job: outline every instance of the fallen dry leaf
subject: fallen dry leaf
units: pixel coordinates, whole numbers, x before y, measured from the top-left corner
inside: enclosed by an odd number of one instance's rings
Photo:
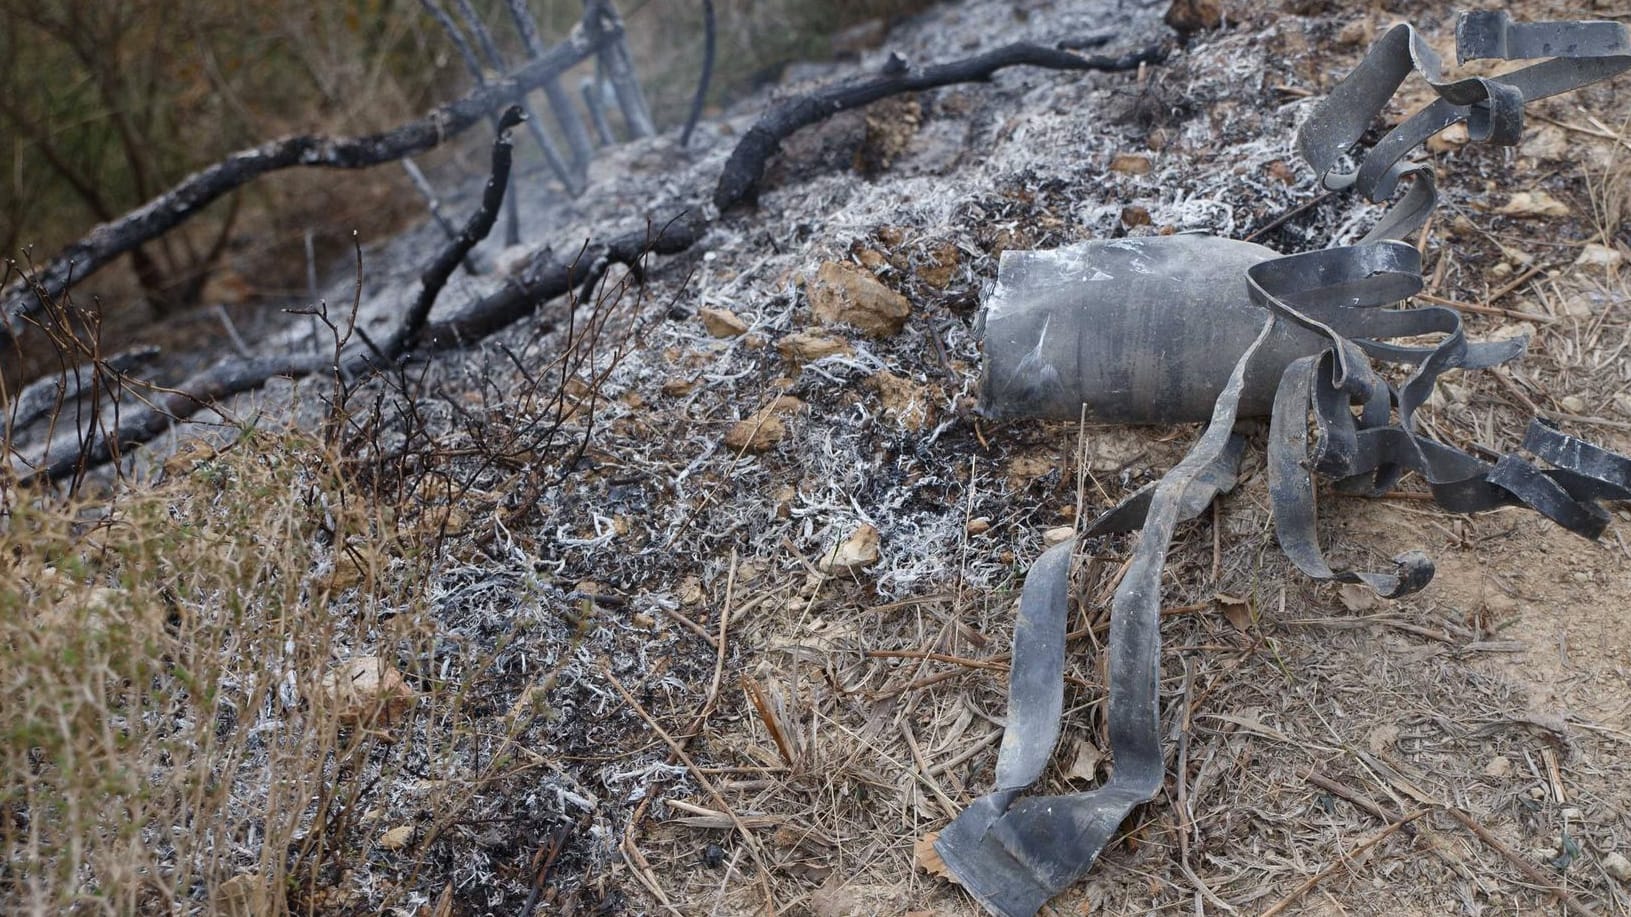
[[[921,835],[914,843],[914,863],[916,867],[928,873],[955,883],[957,879],[935,849],[934,844],[940,832],[936,831]]]
[[[1400,733],[1398,727],[1394,725],[1384,725],[1372,729],[1366,736],[1367,747],[1373,755],[1382,755],[1396,744]]]
[[[1087,782],[1091,782],[1096,779],[1098,769],[1105,756],[1097,746],[1079,737],[1075,742],[1075,749],[1072,762],[1065,775],[1066,779]]]
[[[1338,597],[1343,606],[1349,611],[1357,613],[1366,611],[1374,607],[1377,601],[1374,591],[1362,584],[1340,584],[1337,589]]]
[[[1252,617],[1249,604],[1246,600],[1222,593],[1218,593],[1213,597],[1219,609],[1232,626],[1243,633],[1251,627]]]

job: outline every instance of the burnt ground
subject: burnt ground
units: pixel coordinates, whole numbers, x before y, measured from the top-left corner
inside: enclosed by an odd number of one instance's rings
[[[1291,146],[1296,123],[1388,23],[1405,18],[1446,49],[1454,19],[1435,4],[1350,12],[1298,3],[1260,12],[1232,3],[1229,23],[1139,74],[1077,74],[1024,69],[839,116],[790,140],[754,210],[724,215],[693,250],[611,278],[595,293],[414,371],[407,393],[380,390],[425,429],[435,471],[411,496],[442,511],[436,563],[422,587],[438,637],[429,656],[355,633],[355,648],[395,656],[411,680],[454,679],[467,691],[459,724],[419,710],[368,801],[372,825],[419,824],[421,844],[363,850],[327,902],[340,910],[413,912],[451,889],[455,913],[516,913],[540,851],[556,850],[541,897],[560,913],[975,913],[966,895],[920,867],[918,841],[989,786],[1004,705],[1005,655],[1012,604],[1047,531],[1089,518],[1175,463],[1197,431],[985,421],[972,411],[979,358],[973,322],[1002,250],[1192,229],[1246,239],[1319,193]],[[1376,564],[1409,547],[1427,550],[1441,570],[1430,589],[1396,604],[1309,583],[1278,556],[1256,442],[1240,488],[1179,533],[1167,574],[1163,696],[1173,755],[1169,792],[1138,811],[1089,877],[1054,904],[1056,913],[1261,911],[1295,892],[1294,912],[1525,914],[1559,907],[1508,859],[1445,811],[1452,806],[1599,913],[1631,911],[1611,855],[1631,855],[1631,638],[1619,619],[1631,598],[1630,512],[1594,545],[1513,510],[1460,519],[1406,494],[1374,502],[1322,494],[1321,531],[1334,563]],[[1538,104],[1517,150],[1434,144],[1444,202],[1424,243],[1434,295],[1485,307],[1467,320],[1475,338],[1532,331],[1531,353],[1512,368],[1448,378],[1427,419],[1448,443],[1511,450],[1535,407],[1599,444],[1631,451],[1631,311],[1624,268],[1575,263],[1592,242],[1631,256],[1627,79]],[[576,203],[523,181],[529,236],[568,251],[590,234],[624,232],[677,202],[703,199],[730,148],[768,99],[761,97],[702,127],[691,151],[667,136],[611,150]],[[1010,41],[1118,29],[1111,48],[1134,48],[1165,34],[1160,5],[973,2],[940,8],[901,25],[859,63],[813,68],[820,79],[878,67],[887,51],[941,61]],[[1065,732],[1045,792],[1089,787],[1107,769],[1099,637],[1092,631],[1071,646]],[[911,305],[902,330],[879,337],[812,317],[820,264],[860,264]],[[388,323],[438,239],[427,227],[364,252],[363,322]],[[1256,240],[1286,252],[1356,239],[1380,210],[1339,196],[1309,208]],[[1077,625],[1102,623],[1126,542],[1087,544]],[[313,386],[281,383],[232,406],[233,417],[277,416],[293,394],[310,421]],[[844,570],[822,559],[866,525],[880,536],[877,562]],[[843,350],[811,361],[789,356],[787,338],[807,330],[840,340]],[[1419,820],[1351,856],[1388,824],[1329,785]],[[298,346],[308,323],[256,329],[268,347]],[[461,278],[440,300],[450,310],[497,280]],[[722,338],[702,322],[703,309],[730,311],[746,328]],[[1579,15],[1559,4],[1521,3],[1526,19]],[[1514,206],[1513,193],[1545,191],[1562,209]],[[764,434],[746,443],[729,435],[744,420]],[[354,288],[340,277],[326,295],[343,304]]]

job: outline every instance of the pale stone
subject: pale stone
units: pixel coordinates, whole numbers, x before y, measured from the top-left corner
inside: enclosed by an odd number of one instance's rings
[[[378,841],[378,846],[383,849],[392,851],[399,850],[409,845],[412,841],[415,828],[411,825],[403,825],[389,829],[382,834]]]
[[[1540,190],[1519,192],[1512,194],[1507,203],[1498,212],[1507,215],[1525,218],[1558,218],[1570,216],[1571,211],[1568,206],[1547,192]]]
[[[1613,878],[1623,883],[1631,883],[1631,861],[1619,852],[1611,852],[1604,857],[1602,861],[1603,869]]]
[[[920,432],[929,424],[932,416],[930,398],[925,387],[885,371],[879,371],[867,379],[868,383],[879,395],[885,416],[894,421],[902,428],[909,431]]]
[[[884,337],[900,332],[910,314],[910,305],[904,296],[886,286],[867,270],[851,263],[831,261],[822,264],[809,284],[809,295],[814,316],[823,323],[851,325],[874,337]]]
[[[1150,157],[1142,154],[1124,154],[1114,156],[1109,165],[1111,171],[1132,175],[1145,175],[1152,171],[1153,165]]]
[[[706,307],[699,310],[698,315],[706,331],[715,338],[736,337],[746,333],[749,325],[732,311],[724,309]]]
[[[788,335],[777,341],[775,347],[782,357],[790,362],[801,363],[813,362],[826,357],[839,354],[846,355],[853,355],[853,349],[848,342],[838,337],[811,330],[805,330]]]
[[[389,727],[413,708],[417,695],[396,669],[379,657],[366,656],[354,658],[340,664],[323,677],[320,686],[321,694],[331,706],[333,714],[346,725]]]
[[[1616,248],[1596,243],[1587,243],[1574,263],[1575,265],[1594,266],[1601,266],[1611,270],[1618,268],[1624,261],[1624,255]]]
[[[836,546],[821,559],[818,565],[821,570],[832,573],[848,572],[876,563],[880,557],[881,536],[877,528],[869,524],[862,524],[841,543]]]

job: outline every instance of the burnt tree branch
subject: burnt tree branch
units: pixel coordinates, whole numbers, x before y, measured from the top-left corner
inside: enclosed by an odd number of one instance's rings
[[[490,228],[501,203],[509,159],[508,127],[495,142],[494,169],[477,215],[424,273],[420,293],[398,330],[379,348],[354,343],[337,355],[287,356],[225,361],[172,389],[160,390],[142,409],[124,412],[113,435],[100,435],[89,449],[47,459],[23,479],[27,481],[57,481],[118,457],[124,449],[152,440],[176,423],[231,396],[259,388],[274,377],[301,377],[327,372],[350,378],[380,368],[382,356],[392,363],[411,347],[426,355],[471,345],[531,314],[547,302],[594,283],[614,263],[638,271],[647,255],[680,253],[698,243],[712,225],[699,206],[688,206],[645,228],[586,245],[569,262],[557,258],[547,248],[498,290],[440,321],[428,321],[429,311],[453,267]],[[1017,43],[965,60],[838,85],[779,105],[766,114],[734,149],[714,195],[721,212],[750,198],[768,160],[785,136],[841,111],[865,105],[894,94],[989,78],[995,71],[1015,64],[1074,70],[1127,70],[1164,59],[1166,48],[1155,46],[1116,57],[1085,57],[1069,51]],[[503,83],[495,83],[441,111],[444,131],[451,122],[463,129],[485,116],[488,102],[514,96],[519,85],[552,73],[540,60]],[[281,143],[320,144],[300,149],[316,161],[299,164],[358,165],[387,138],[433,121],[434,117],[380,137],[346,141],[305,138],[277,142],[242,155],[252,157]],[[119,224],[160,205],[162,198]],[[416,134],[398,144],[412,148]]]
[[[349,346],[337,363],[333,354],[299,355],[225,360],[170,389],[159,390],[137,409],[122,411],[113,433],[98,433],[90,447],[47,456],[41,465],[21,477],[24,483],[56,482],[112,461],[131,448],[153,440],[175,424],[234,395],[256,390],[275,378],[298,378],[327,373],[353,378],[379,368],[381,355],[392,360],[406,351],[405,325],[377,350],[361,345]],[[472,303],[455,315],[439,322],[421,322],[415,347],[427,355],[463,347],[482,339],[533,313],[543,304],[572,290],[581,280],[589,263],[637,265],[649,254],[674,254],[688,249],[700,239],[709,225],[696,208],[687,208],[664,223],[587,245],[579,257],[566,264],[548,257],[497,292]],[[485,198],[482,210],[489,213],[489,229],[499,207]],[[457,246],[450,246],[437,258],[446,263]]]
[[[779,150],[781,142],[797,130],[817,123],[839,112],[864,106],[895,94],[925,90],[958,83],[989,80],[997,70],[1022,65],[1064,70],[1117,72],[1164,60],[1169,48],[1164,43],[1116,56],[1083,54],[1021,41],[957,61],[845,82],[779,103],[762,116],[740,141],[726,163],[713,196],[715,205],[722,213],[739,204],[752,202],[770,158]]]
[[[704,19],[704,50],[698,83],[687,119],[680,134],[679,143],[681,147],[688,146],[690,138],[701,116],[710,84],[716,55],[716,24],[713,0],[702,0]]]
[[[119,219],[103,223],[29,276],[29,282],[14,284],[0,299],[0,339],[20,331],[22,319],[44,310],[46,299],[53,299],[122,254],[175,228],[227,193],[267,173],[292,167],[351,169],[367,168],[433,148],[489,116],[494,108],[544,84],[595,53],[602,39],[589,30],[575,27],[570,38],[506,78],[483,85],[462,98],[431,111],[426,117],[379,134],[357,137],[296,136],[278,139],[237,153],[186,178],[169,191]]]
[[[500,117],[497,124],[498,134],[493,146],[491,167],[481,204],[459,233],[432,262],[422,274],[420,292],[386,354],[393,359],[405,348],[413,345],[424,327],[434,303],[454,271],[476,245],[491,232],[504,201],[511,170],[513,144],[509,133],[527,117],[519,105],[511,105]]]

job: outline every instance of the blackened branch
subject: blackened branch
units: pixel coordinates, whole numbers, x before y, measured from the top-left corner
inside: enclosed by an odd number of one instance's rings
[[[633,231],[603,242],[590,242],[569,262],[560,261],[547,252],[509,281],[504,288],[476,302],[448,320],[429,325],[420,336],[426,348],[437,350],[456,348],[481,339],[532,313],[542,304],[582,286],[594,273],[601,273],[613,263],[636,268],[648,254],[668,255],[685,251],[700,240],[710,225],[696,206],[680,211],[664,221],[654,221],[649,228]]]
[[[434,110],[425,117],[380,134],[358,137],[297,136],[278,139],[237,153],[186,178],[174,188],[124,216],[96,227],[89,235],[63,250],[25,283],[19,282],[0,295],[0,340],[21,330],[20,319],[41,312],[47,299],[53,299],[132,248],[160,236],[191,218],[218,198],[267,173],[291,167],[361,169],[388,162],[435,147],[479,122],[497,107],[546,83],[595,53],[599,45],[591,30],[575,29],[570,37],[507,78],[490,82],[461,98]]]
[[[58,481],[109,462],[132,447],[153,440],[178,423],[231,396],[259,389],[274,377],[295,378],[336,372],[345,377],[356,377],[379,367],[381,355],[398,355],[404,335],[400,331],[377,352],[360,344],[347,348],[336,367],[333,355],[305,355],[226,360],[171,389],[158,390],[139,407],[122,411],[112,435],[99,433],[86,449],[75,448],[45,456],[44,462],[22,477],[23,483]],[[585,246],[579,257],[566,264],[547,257],[501,290],[475,302],[445,321],[422,323],[417,346],[425,354],[455,349],[478,341],[533,313],[541,306],[578,286],[592,263],[638,265],[648,254],[675,254],[699,242],[709,225],[697,208],[688,208],[658,224]],[[485,194],[482,211],[489,214],[489,227],[499,203]],[[437,261],[448,261],[448,250]]]
[[[770,109],[742,138],[725,165],[714,194],[714,203],[721,212],[755,199],[759,183],[771,157],[778,151],[782,141],[797,130],[824,120],[841,111],[861,107],[895,94],[926,90],[952,84],[988,80],[997,70],[1020,65],[1066,70],[1125,71],[1165,60],[1169,48],[1163,43],[1117,56],[1079,54],[1068,50],[1023,42],[1010,44],[968,59],[843,83],[783,102]]]
[[[159,391],[143,407],[122,413],[115,433],[98,437],[89,450],[48,457],[26,479],[56,481],[112,459],[126,448],[149,441],[183,419],[230,396],[257,389],[275,376],[297,377],[329,372],[352,377],[396,360],[410,347],[425,355],[472,344],[535,312],[544,304],[594,282],[614,263],[638,270],[647,254],[677,254],[700,242],[711,224],[699,206],[688,206],[641,230],[586,245],[571,261],[562,261],[546,250],[501,288],[438,323],[427,318],[455,265],[489,232],[503,199],[510,153],[507,131],[521,120],[513,108],[494,147],[494,170],[477,213],[423,275],[419,295],[398,330],[380,348],[351,344],[342,355],[229,359],[173,388]],[[427,148],[482,119],[493,106],[564,71],[562,45],[505,81],[491,84],[423,120],[376,137],[347,139],[293,138],[266,144],[193,176],[169,194],[121,220],[106,224],[56,260],[37,279],[53,297],[66,288],[70,272],[88,273],[133,245],[158,235],[216,197],[264,172],[294,164],[358,168]],[[731,155],[714,194],[720,212],[752,198],[767,162],[787,135],[841,111],[859,107],[894,94],[989,78],[995,71],[1018,64],[1070,70],[1124,71],[1165,59],[1166,47],[1155,46],[1120,56],[1086,56],[1022,42],[965,60],[846,83],[777,105],[746,134]],[[31,297],[13,295],[5,301],[2,320],[38,310]],[[595,48],[591,41],[580,49],[585,56]]]
[[[495,223],[503,203],[511,172],[513,144],[510,135],[511,130],[525,120],[526,116],[519,105],[512,105],[499,117],[497,138],[494,143],[491,160],[491,169],[480,206],[459,232],[423,272],[419,294],[405,318],[394,347],[387,348],[387,355],[393,358],[399,355],[402,349],[413,346],[424,327],[434,303],[453,272],[474,247],[487,237]]]
[[[704,51],[698,83],[690,111],[679,138],[680,147],[688,146],[690,138],[700,118],[711,81],[716,52],[716,27],[715,12],[712,0],[702,0],[704,20]]]

